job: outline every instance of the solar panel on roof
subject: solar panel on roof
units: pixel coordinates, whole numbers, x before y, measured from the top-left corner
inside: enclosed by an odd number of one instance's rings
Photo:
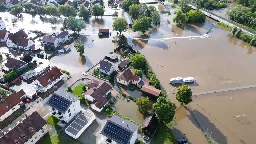
[[[80,130],[75,130],[75,129],[69,126],[67,129],[67,131],[73,134],[74,135],[76,135],[79,131]]]
[[[68,100],[63,97],[62,97],[58,95],[54,94],[49,100],[48,103],[50,106],[60,111],[65,112],[71,104],[71,101]]]

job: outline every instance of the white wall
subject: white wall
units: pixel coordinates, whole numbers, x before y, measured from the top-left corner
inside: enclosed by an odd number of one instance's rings
[[[65,122],[67,123],[75,116],[81,111],[80,101],[78,100],[74,102],[70,105],[69,110],[70,108],[70,112],[69,114],[68,110],[64,113],[63,117]],[[68,115],[71,113],[71,116]]]
[[[128,86],[128,85],[130,82],[131,81],[127,82],[121,79],[117,78],[117,82],[124,85]]]
[[[14,112],[20,108],[20,104],[22,104],[22,102],[21,102],[15,106],[3,115],[0,117],[0,121],[2,121],[8,117]]]
[[[47,129],[47,125],[45,125],[41,128],[43,129],[41,129],[32,136],[32,138],[31,138],[26,142],[23,144],[34,144],[39,140],[48,132]]]
[[[63,76],[62,74],[60,77],[60,78],[57,79],[45,87],[43,87],[37,79],[35,82],[35,83],[39,84],[40,87],[39,87],[38,91],[41,92],[45,92],[49,89],[51,88],[57,83],[61,80],[62,80]]]
[[[95,101],[94,100],[94,98],[89,95],[85,95],[85,99],[86,99],[91,102]]]
[[[6,28],[5,24],[3,20],[0,20],[0,30],[4,30]]]
[[[130,144],[134,144],[137,138],[137,136],[138,130],[136,130],[133,134],[130,141]]]
[[[100,109],[99,108],[94,105],[96,104],[91,104],[91,108],[98,112],[101,112],[103,110],[104,106]]]

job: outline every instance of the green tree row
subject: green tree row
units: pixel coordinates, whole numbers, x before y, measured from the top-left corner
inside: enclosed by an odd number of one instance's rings
[[[199,10],[191,10],[186,13],[185,13],[180,10],[178,10],[177,12],[176,10],[176,15],[174,16],[173,21],[179,25],[183,25],[187,23],[192,23],[190,24],[199,23],[203,23],[205,20],[205,15]]]

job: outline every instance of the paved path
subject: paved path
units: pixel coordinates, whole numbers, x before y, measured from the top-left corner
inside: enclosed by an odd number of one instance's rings
[[[218,21],[226,24],[233,27],[237,27],[239,28],[244,32],[252,36],[256,34],[255,33],[251,31],[246,28],[241,26],[230,20],[226,19],[211,12],[205,9],[200,9],[206,16]],[[191,4],[188,4],[188,6],[189,6],[193,9],[197,9],[197,7]]]

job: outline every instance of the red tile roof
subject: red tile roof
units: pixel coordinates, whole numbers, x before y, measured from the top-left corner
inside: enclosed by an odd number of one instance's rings
[[[145,92],[154,96],[159,96],[161,92],[161,90],[160,90],[148,85],[143,85],[141,89],[141,91]]]
[[[17,92],[13,93],[6,98],[1,102],[0,103],[0,116],[4,115],[7,112],[23,100],[21,100],[22,96],[26,95],[24,94],[26,93],[22,90],[20,90],[20,91],[16,93]]]
[[[45,87],[49,85],[51,83],[57,79],[61,77],[62,73],[61,73],[60,69],[56,68],[58,67],[54,67],[49,71],[47,72],[43,75],[37,79],[43,87]]]
[[[7,31],[8,30],[4,29],[0,31],[0,39],[4,39],[6,35]]]
[[[23,144],[26,142],[37,132],[45,125],[46,125],[46,121],[40,116],[38,112],[33,112],[33,113],[21,122],[15,127],[10,131],[4,135],[4,136],[0,138],[0,144],[14,144],[16,143]]]
[[[131,81],[129,80],[137,81],[141,78],[137,76],[132,73],[131,69],[127,68],[129,69],[127,69],[118,76],[118,79],[123,80],[127,82]]]
[[[18,32],[14,33],[10,33],[8,36],[9,39],[15,44],[19,46],[21,46],[26,47],[28,44],[28,38],[27,40],[28,36],[25,32],[26,31],[20,30]]]

